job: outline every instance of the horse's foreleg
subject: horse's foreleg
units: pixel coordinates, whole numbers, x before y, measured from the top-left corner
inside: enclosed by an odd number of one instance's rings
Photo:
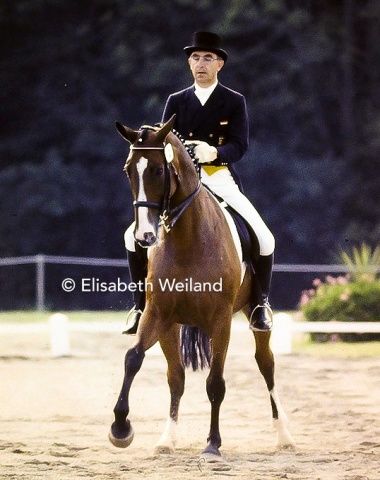
[[[176,439],[176,430],[178,419],[179,403],[184,392],[185,376],[184,369],[180,353],[179,338],[179,332],[180,326],[174,325],[160,340],[160,344],[168,364],[167,376],[170,392],[170,410],[165,429],[155,447],[156,453],[173,453],[175,449]]]
[[[116,405],[114,409],[115,420],[111,427],[109,438],[112,443],[116,446],[122,448],[128,447],[133,442],[133,430],[130,422],[127,418],[129,411],[129,394],[131,386],[135,376],[141,368],[145,356],[145,352],[155,344],[160,336],[160,328],[162,328],[157,312],[152,310],[148,303],[140,320],[140,326],[137,335],[136,341],[126,354],[125,359],[125,371],[123,383]]]
[[[115,420],[111,427],[109,438],[113,445],[120,448],[126,448],[132,443],[134,434],[131,424],[127,417],[129,413],[129,393],[134,377],[140,369],[145,355],[143,349],[137,347],[133,347],[126,353],[125,360],[125,372],[123,384],[114,410]]]
[[[225,382],[223,377],[224,367],[230,336],[230,322],[226,322],[226,326],[218,330],[217,334],[213,336],[211,340],[212,346],[212,353],[210,373],[207,379],[206,388],[209,400],[211,404],[211,418],[209,435],[207,439],[208,445],[202,453],[216,455],[220,456],[219,449],[221,445],[221,437],[219,427],[219,420],[220,408],[225,395]]]
[[[264,378],[270,395],[273,423],[277,431],[277,445],[280,447],[289,447],[294,446],[294,441],[287,427],[287,417],[282,407],[277,390],[275,386],[274,377],[274,372],[275,366],[273,354],[270,348],[270,332],[254,332],[256,344],[256,350],[255,357],[260,371]]]

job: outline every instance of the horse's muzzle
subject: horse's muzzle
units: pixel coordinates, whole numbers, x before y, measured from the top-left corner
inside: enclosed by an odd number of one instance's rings
[[[138,244],[142,247],[147,248],[151,246],[156,242],[157,238],[157,236],[152,232],[146,232],[143,234],[143,238],[141,239],[135,237]]]

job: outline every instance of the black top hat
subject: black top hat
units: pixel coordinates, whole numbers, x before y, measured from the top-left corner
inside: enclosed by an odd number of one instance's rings
[[[227,52],[220,48],[222,43],[222,40],[220,36],[214,33],[210,32],[195,32],[193,36],[193,45],[187,46],[184,49],[184,50],[188,57],[195,51],[209,51],[215,53],[219,56],[225,61],[227,60],[228,56]]]

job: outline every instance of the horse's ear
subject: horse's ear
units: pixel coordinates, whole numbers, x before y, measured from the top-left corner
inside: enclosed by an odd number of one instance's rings
[[[173,115],[161,128],[157,133],[157,137],[156,137],[158,141],[162,142],[164,141],[166,137],[172,129],[173,127],[176,115],[177,114],[173,114]]]
[[[137,138],[138,138],[139,132],[131,129],[130,128],[125,126],[118,122],[115,122],[116,128],[117,130],[123,138],[132,144],[136,142]]]

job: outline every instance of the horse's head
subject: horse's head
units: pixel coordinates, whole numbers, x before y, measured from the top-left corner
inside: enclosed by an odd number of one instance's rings
[[[173,164],[177,164],[178,148],[177,143],[181,144],[172,133],[169,138],[175,119],[175,114],[169,121],[160,127],[143,126],[138,130],[133,130],[119,123],[116,123],[117,131],[132,145],[124,169],[129,179],[134,199],[135,215],[135,239],[141,246],[148,247],[153,245],[157,239],[159,225],[165,222],[164,218],[169,211],[169,203],[178,186],[177,178],[178,174],[177,169]]]

